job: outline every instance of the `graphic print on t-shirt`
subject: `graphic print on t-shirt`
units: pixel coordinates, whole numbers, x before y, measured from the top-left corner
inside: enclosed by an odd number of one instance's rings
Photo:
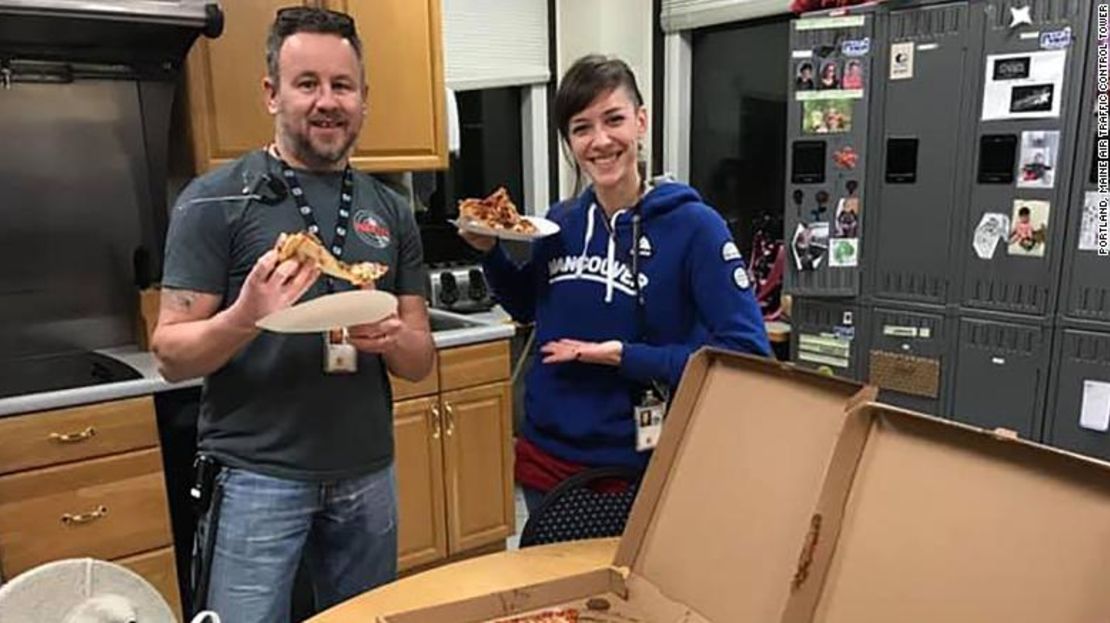
[[[352,221],[354,230],[359,239],[373,247],[381,249],[387,248],[391,241],[391,231],[367,209],[360,209],[355,212]]]

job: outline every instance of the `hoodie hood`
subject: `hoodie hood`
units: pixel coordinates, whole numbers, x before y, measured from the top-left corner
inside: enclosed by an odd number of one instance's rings
[[[631,229],[633,225],[635,210],[639,209],[642,229],[649,222],[669,213],[684,205],[703,203],[700,195],[691,187],[671,181],[667,176],[651,180],[650,187],[637,206],[620,210],[609,217],[607,227],[601,223],[607,218],[597,199],[595,190],[591,185],[578,199],[575,206],[586,211],[586,221],[580,254],[577,263],[576,275],[579,279],[588,265],[587,258],[592,240],[599,231],[617,232],[626,228]],[[611,303],[617,278],[624,269],[618,256],[617,245],[621,235],[609,235],[606,246],[604,279],[606,284],[605,303]],[[641,249],[650,254],[650,249]],[[642,238],[640,244],[646,244]]]
[[[660,176],[650,180],[648,191],[642,198],[639,204],[643,220],[647,220],[669,212],[683,205],[691,203],[702,204],[703,200],[696,190],[689,186],[675,182],[668,176]],[[597,204],[599,214],[603,214],[594,187],[590,186],[579,198],[574,204],[581,206],[588,207],[592,204]],[[629,220],[631,210],[626,209],[617,212],[618,215],[629,213]]]

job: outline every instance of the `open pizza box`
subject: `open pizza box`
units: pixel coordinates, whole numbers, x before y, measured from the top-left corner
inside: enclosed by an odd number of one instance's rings
[[[496,621],[570,607],[581,611],[580,621],[765,623],[779,621],[782,616],[828,468],[850,408],[875,398],[876,390],[768,360],[704,349],[690,360],[668,414],[660,442],[651,461],[611,568],[532,586],[517,587],[471,599],[379,617],[379,623],[464,623]],[[586,600],[601,595],[610,606],[606,612],[588,611]]]
[[[851,413],[831,461],[820,503],[811,521],[811,532],[799,558],[799,573],[781,623],[815,623],[926,622],[1087,623],[1110,620],[1110,592],[1105,585],[1110,575],[1110,465],[1018,439],[1012,433],[988,431],[871,403]]]

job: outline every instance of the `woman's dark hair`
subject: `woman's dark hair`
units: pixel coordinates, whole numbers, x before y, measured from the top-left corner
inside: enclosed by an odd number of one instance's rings
[[[599,96],[612,90],[617,87],[624,87],[637,107],[643,106],[643,99],[632,70],[624,61],[592,53],[579,59],[565,73],[555,96],[553,112],[557,128],[564,141],[569,141],[569,127],[570,119],[587,107]]]
[[[580,58],[566,71],[560,83],[554,100],[553,117],[559,133],[565,144],[569,146],[569,127],[571,118],[586,108],[599,96],[622,86],[638,109],[645,104],[631,68],[622,60],[597,54],[591,54]],[[572,161],[576,173],[575,195],[580,190],[578,180],[582,177],[577,163]],[[641,179],[645,173],[641,169]]]

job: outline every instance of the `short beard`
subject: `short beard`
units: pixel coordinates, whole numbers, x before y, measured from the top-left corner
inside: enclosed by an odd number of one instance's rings
[[[345,160],[351,148],[357,139],[357,135],[351,135],[338,148],[324,152],[319,151],[311,142],[307,134],[297,132],[283,123],[281,127],[281,132],[284,136],[286,142],[296,158],[313,170],[332,170]]]

